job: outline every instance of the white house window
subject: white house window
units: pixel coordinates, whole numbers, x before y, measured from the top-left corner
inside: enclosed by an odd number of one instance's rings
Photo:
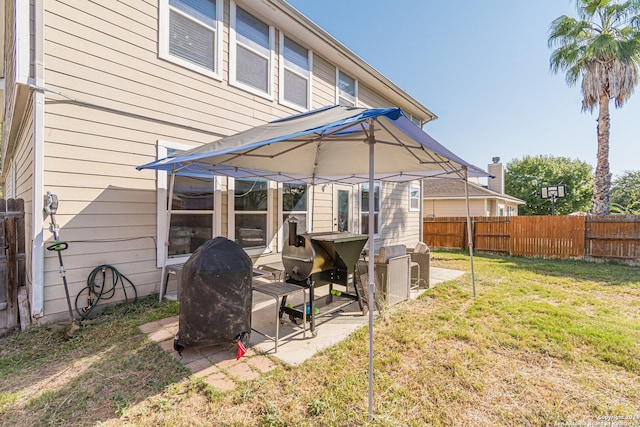
[[[370,198],[369,183],[360,184],[361,216],[361,234],[369,234],[369,196]],[[374,234],[379,234],[381,217],[380,214],[380,183],[374,183]]]
[[[311,74],[312,52],[280,33],[280,49],[281,55],[279,63],[280,64],[279,77],[279,99],[280,103],[302,110],[308,110],[310,107],[311,93]]]
[[[268,228],[269,186],[267,180],[236,179],[233,192],[234,222],[235,241],[243,248],[265,248],[267,244]]]
[[[421,128],[421,120],[417,117],[412,115],[411,117],[411,121],[417,126]]]
[[[223,0],[160,0],[160,57],[215,78],[220,79],[221,70],[222,44],[221,30],[222,26]]]
[[[357,106],[358,87],[358,83],[356,79],[348,75],[337,69],[336,72],[336,79],[337,83],[336,90],[336,102],[341,105],[350,106]]]
[[[175,178],[172,199],[169,199],[170,174],[158,171],[158,225],[157,229],[158,241],[164,243],[158,246],[158,266],[162,266],[164,262],[164,245],[168,231],[167,264],[182,262],[198,247],[219,233],[220,223],[219,213],[220,199],[220,192],[214,175],[188,176],[177,174]],[[191,148],[182,144],[160,141],[158,145],[158,157],[163,158]],[[171,206],[171,217],[167,224],[168,207]]]
[[[409,188],[409,211],[418,211],[420,208],[420,188],[418,185],[414,185],[412,184]]]
[[[271,99],[272,95],[274,40],[274,28],[268,25],[238,6],[232,0],[231,5],[230,58],[230,83],[256,94]]]
[[[172,213],[170,222],[168,254],[170,258],[190,254],[201,245],[213,237],[214,223],[214,188],[213,177],[193,177],[176,175],[171,205]]]
[[[289,220],[294,218],[297,223],[297,231],[299,235],[308,231],[308,219],[309,193],[307,184],[283,183],[282,188],[282,235],[281,240],[283,241],[287,239],[289,235]]]

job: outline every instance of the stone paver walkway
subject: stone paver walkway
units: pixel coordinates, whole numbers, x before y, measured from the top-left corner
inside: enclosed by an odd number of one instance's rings
[[[178,331],[178,315],[170,318],[163,319],[143,325],[140,328],[150,339],[158,343],[160,347],[186,366],[196,377],[200,377],[211,386],[220,391],[227,391],[233,389],[237,382],[257,379],[262,374],[277,368],[278,364],[265,355],[257,353],[253,348],[247,348],[245,355],[236,361],[237,344],[230,344],[194,347],[185,348],[181,355],[173,349],[174,338]]]
[[[347,321],[359,321],[349,331],[363,325],[368,321],[366,316],[352,317],[354,316],[339,317],[328,320],[316,338],[311,338],[300,341],[300,337],[292,338],[288,340],[281,340],[278,353],[273,355],[283,361],[276,361],[265,353],[273,354],[269,348],[261,350],[257,349],[265,342],[271,344],[271,340],[263,340],[257,336],[253,338],[243,357],[236,361],[237,345],[233,343],[220,345],[189,347],[184,349],[181,355],[173,349],[173,343],[178,330],[178,315],[141,325],[140,329],[152,340],[189,369],[197,377],[203,378],[205,382],[220,391],[231,391],[238,382],[253,380],[285,363],[294,364],[301,363],[322,349],[346,338]],[[460,271],[431,267],[430,272],[430,283],[432,287],[441,282],[455,279],[464,273]],[[272,320],[274,310],[268,306],[260,308],[262,302],[254,305],[253,321],[265,321],[260,318]],[[266,311],[267,316],[259,316],[261,311]],[[412,293],[412,299],[418,296]]]

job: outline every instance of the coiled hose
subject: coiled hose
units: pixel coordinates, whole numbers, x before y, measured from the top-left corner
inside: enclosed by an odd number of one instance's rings
[[[124,294],[125,302],[129,302],[125,281],[128,282],[133,291],[133,302],[137,301],[137,290],[134,284],[114,267],[110,265],[104,264],[94,268],[89,275],[87,281],[87,286],[80,291],[76,297],[75,302],[75,308],[77,313],[83,320],[88,318],[91,313],[95,308],[100,300],[104,300],[112,298],[115,294],[118,284],[120,284]],[[84,294],[86,294],[87,307],[79,308],[79,302]],[[101,277],[101,283],[97,283],[96,279],[100,280]],[[108,275],[111,279],[109,284]]]

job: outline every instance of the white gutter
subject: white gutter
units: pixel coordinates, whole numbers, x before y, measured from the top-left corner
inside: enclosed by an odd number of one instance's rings
[[[44,195],[44,112],[45,96],[42,90],[33,90],[33,123],[34,127],[33,158],[32,221],[32,243],[31,270],[32,284],[31,307],[32,317],[36,318],[44,316],[44,217],[43,213]],[[35,57],[34,72],[35,86],[44,87],[44,0],[34,0],[34,53]]]

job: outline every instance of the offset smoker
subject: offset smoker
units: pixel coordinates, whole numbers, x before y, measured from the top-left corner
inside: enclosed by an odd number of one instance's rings
[[[289,240],[285,243],[282,254],[282,259],[288,282],[307,287],[309,291],[309,308],[307,312],[307,317],[311,322],[311,331],[315,336],[314,288],[328,284],[330,288],[328,303],[333,300],[333,284],[342,285],[346,287],[353,286],[354,294],[342,292],[341,296],[351,300],[321,314],[327,314],[357,301],[361,310],[364,310],[361,296],[355,283],[356,264],[369,236],[365,235],[336,232],[297,234],[297,227],[295,222],[289,222]],[[292,320],[302,319],[302,311],[294,308],[285,306],[286,299],[282,304],[280,314],[287,313]]]

